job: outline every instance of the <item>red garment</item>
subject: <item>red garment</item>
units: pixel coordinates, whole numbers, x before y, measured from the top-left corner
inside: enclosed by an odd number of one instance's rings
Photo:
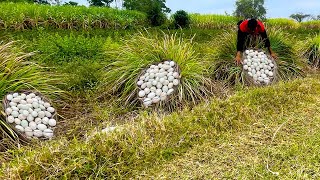
[[[239,27],[242,32],[249,33],[251,34],[251,30],[248,28],[248,24],[249,20],[244,20],[239,26]],[[253,34],[258,34],[264,32],[265,32],[265,28],[262,22],[258,20],[257,19],[258,24],[256,29],[255,30]]]

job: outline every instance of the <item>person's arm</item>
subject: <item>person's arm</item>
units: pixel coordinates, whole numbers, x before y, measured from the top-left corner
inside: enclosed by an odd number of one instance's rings
[[[265,44],[265,48],[268,48],[268,50],[271,56],[275,59],[277,59],[277,55],[272,51],[271,44],[266,31],[262,32],[261,35],[262,39]]]
[[[243,51],[245,40],[245,33],[243,33],[239,28],[237,38],[237,50],[236,59],[235,57],[236,62],[238,65],[241,64],[241,54]]]

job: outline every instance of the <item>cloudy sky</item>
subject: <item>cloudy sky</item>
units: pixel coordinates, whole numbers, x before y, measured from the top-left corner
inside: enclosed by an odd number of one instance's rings
[[[167,0],[167,6],[174,12],[181,9],[189,12],[207,14],[211,13],[216,14],[232,13],[235,8],[235,0]],[[316,15],[320,15],[320,0],[265,0],[265,6],[267,9],[267,17],[288,17],[292,14],[297,12],[301,12]],[[72,0],[82,4],[87,5],[88,4],[86,0]]]

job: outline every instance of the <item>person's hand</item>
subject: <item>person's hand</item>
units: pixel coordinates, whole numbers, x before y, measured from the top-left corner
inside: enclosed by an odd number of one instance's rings
[[[278,59],[278,57],[275,53],[271,53],[271,57],[276,60]]]
[[[235,58],[236,64],[239,65],[243,62],[241,62],[241,57],[238,53],[237,56]]]

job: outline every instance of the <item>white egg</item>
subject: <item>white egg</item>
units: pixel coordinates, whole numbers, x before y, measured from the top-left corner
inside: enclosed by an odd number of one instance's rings
[[[29,115],[29,111],[27,110],[23,110],[23,113],[22,114],[27,117]]]
[[[45,129],[43,132],[43,136],[47,138],[52,138],[53,136],[53,131],[50,129]]]
[[[244,70],[248,70],[248,65],[244,65],[243,68]]]
[[[38,112],[36,111],[32,111],[31,114],[31,116],[35,118],[36,117],[38,116]]]
[[[174,82],[173,81],[175,78],[172,76],[169,76],[168,79],[170,82]]]
[[[150,68],[153,69],[155,68],[155,65],[151,65]]]
[[[33,98],[37,96],[33,93],[30,93],[29,96]]]
[[[260,70],[261,74],[264,74],[265,70],[264,72],[264,69],[262,69]]]
[[[252,64],[249,60],[247,64],[248,66],[249,68]]]
[[[152,87],[152,83],[151,82],[147,82],[146,85],[147,88],[151,88]]]
[[[161,101],[163,101],[167,99],[167,94],[164,92],[162,92],[160,96]]]
[[[258,78],[259,77],[261,76],[261,72],[259,71],[258,70],[256,74]]]
[[[144,83],[144,82],[140,80],[140,81],[137,82],[137,85],[140,86]]]
[[[251,72],[254,76],[256,74],[256,70],[254,69],[253,68]]]
[[[163,85],[167,86],[170,82],[167,80],[165,80],[163,84]]]
[[[263,69],[268,70],[268,66],[266,64],[265,66],[264,64]]]
[[[263,79],[267,77],[266,74],[262,73],[264,74],[261,74],[261,76]]]
[[[246,50],[245,53],[246,54],[248,55],[250,52],[249,50]]]
[[[248,72],[250,72],[250,74],[252,70],[250,66],[248,69]]]
[[[170,83],[166,86],[168,86],[168,88],[173,88],[174,84],[172,83]],[[175,80],[174,79],[174,81],[175,81]]]
[[[44,103],[44,105],[43,103],[44,107],[48,108],[49,107],[51,106],[50,103]]]
[[[18,117],[20,120],[24,120],[28,117],[23,114],[19,114]]]
[[[175,90],[171,88],[171,90],[170,88],[167,92],[167,95],[171,95],[174,91]]]
[[[156,104],[157,103],[160,101],[160,97],[156,96],[152,99],[152,103]]]
[[[18,125],[15,126],[15,127],[18,131],[23,132],[24,132],[24,128],[22,126]]]
[[[153,70],[154,74],[160,73],[159,72],[159,68],[158,70],[157,68]],[[158,67],[157,65],[156,67]]]
[[[40,118],[36,118],[34,122],[37,124],[38,124],[42,123],[42,119]]]
[[[37,128],[42,131],[48,128],[47,127],[47,126],[43,124],[39,124],[38,123]]]
[[[48,112],[53,113],[55,112],[55,109],[52,107],[48,107],[47,110]]]
[[[244,65],[246,65],[248,61],[246,58],[243,62]]]
[[[12,116],[8,116],[7,120],[9,123],[13,123],[14,121],[14,117]]]
[[[175,62],[174,61],[170,61],[170,63],[169,63],[171,67],[175,66]]]
[[[168,92],[169,89],[168,86],[163,86],[162,91],[164,92]]]
[[[248,72],[248,75],[251,77],[254,75],[250,72]]]
[[[149,74],[149,73],[148,72],[143,75],[145,78],[150,75]]]
[[[255,52],[253,50],[249,50],[250,54],[251,53]]]
[[[259,82],[263,82],[265,80],[261,77],[259,77],[258,80]]]
[[[159,71],[159,73],[164,73],[165,71],[165,69],[161,68]]]
[[[155,74],[154,73],[150,73],[149,78],[150,79],[151,79],[155,78]]]
[[[41,118],[45,117],[45,112],[43,111],[39,111],[38,113],[38,117]]]
[[[13,96],[13,98],[15,98],[19,96],[19,94],[18,93],[14,93]]]
[[[167,75],[169,78],[169,76],[173,76],[173,72],[169,72]]]
[[[151,92],[155,92],[157,88],[155,87],[151,87],[150,90]]]
[[[146,88],[144,89],[145,95],[150,93],[150,89],[148,88]]]
[[[12,111],[13,112],[12,108],[8,108],[5,110],[6,114],[7,115],[11,115]]]
[[[30,122],[34,120],[34,118],[30,113],[27,117],[27,120]]]
[[[156,86],[158,82],[155,80],[153,82],[152,80],[152,85],[155,86]]]
[[[25,131],[24,129],[26,136],[31,137],[33,136],[33,131],[31,127],[25,127]]]
[[[30,104],[34,103],[33,102],[33,99],[27,99],[27,101],[26,102]]]
[[[259,77],[255,74],[254,76],[253,74],[253,79],[256,81],[258,78]]]
[[[271,77],[274,75],[273,72],[269,71],[268,75]]]
[[[169,71],[167,72],[172,72],[173,74],[174,70],[175,69],[171,68],[167,70]]]
[[[9,94],[6,96],[6,98],[9,102],[10,101],[13,99],[13,95]]]
[[[29,125],[28,121],[24,120],[22,120],[20,124],[23,128],[24,128],[28,127],[28,123]]]
[[[157,76],[155,80],[158,82],[160,81],[160,78],[158,77]]]
[[[267,64],[267,68],[269,71],[272,70],[271,66],[268,66]]]
[[[153,98],[155,97],[155,93],[153,92],[152,92],[148,94],[148,98],[152,99]]]
[[[33,135],[36,137],[40,137],[43,136],[43,132],[40,130],[37,129],[33,131]]]
[[[12,101],[13,102],[18,103],[22,100],[21,99],[20,97],[15,97],[17,98],[13,98]]]
[[[157,89],[155,93],[157,96],[160,96],[162,92],[162,89]]]
[[[275,64],[271,63],[268,65],[272,68],[275,66],[273,65]]]
[[[145,84],[144,82],[141,86],[141,89],[145,89],[147,86],[146,82]],[[40,105],[40,109],[41,109],[44,110],[45,108],[43,105],[44,109],[42,107],[42,105]]]
[[[17,104],[18,103],[11,102],[8,104],[11,106],[15,106],[16,108]]]
[[[48,122],[49,125],[53,127],[56,126],[56,120],[54,119],[49,119]]]
[[[270,71],[269,70],[265,70],[265,74],[268,75]]]
[[[150,80],[149,76],[146,76],[144,82],[148,82],[149,78]]]
[[[50,118],[51,116],[52,118],[52,113],[48,112],[49,111],[45,111],[45,116]]]
[[[162,77],[162,78],[159,79],[159,82],[162,83],[166,80]]]
[[[178,77],[179,79],[179,73],[177,72],[173,72],[173,77],[177,79]]]
[[[172,67],[169,65],[165,65],[164,68],[166,70],[168,70]]]
[[[149,98],[144,99],[144,103],[143,101],[144,106],[148,107],[149,106],[152,104],[152,100]]]
[[[29,127],[33,130],[35,130],[37,127],[37,123],[33,121],[29,123]]]
[[[253,69],[255,69],[257,68],[253,65],[250,66],[251,70]]]
[[[179,80],[178,79],[174,79],[173,81],[173,85],[177,86],[178,84],[179,86]]]
[[[37,113],[41,111],[41,109],[40,108],[37,108],[33,110],[37,112]]]
[[[146,93],[144,92],[146,91],[139,91],[139,93],[138,94],[140,98],[144,97]]]
[[[158,89],[162,88],[162,83],[158,82],[156,86]]]

